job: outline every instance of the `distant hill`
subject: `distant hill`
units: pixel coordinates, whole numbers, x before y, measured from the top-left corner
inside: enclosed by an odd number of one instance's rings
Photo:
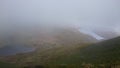
[[[31,64],[39,64],[48,63],[49,61],[53,61],[55,59],[59,57],[63,57],[63,56],[68,54],[69,52],[69,55],[75,51],[79,48],[84,47],[92,43],[96,42],[98,41],[94,38],[88,35],[83,34],[78,31],[78,30],[71,28],[56,28],[56,29],[48,31],[44,31],[39,33],[40,32],[36,32],[39,34],[33,33],[35,34],[28,34],[28,37],[27,35],[26,37],[27,33],[26,34],[22,34],[22,38],[21,35],[13,35],[18,37],[12,37],[13,40],[10,41],[14,42],[18,42],[22,40],[26,45],[27,43],[27,46],[32,46],[36,48],[36,50],[34,52],[22,54],[13,55],[13,56],[2,57],[2,59],[1,60],[9,62],[13,62],[21,65],[30,63]]]
[[[106,39],[111,39],[119,36],[116,32],[109,30],[105,29],[107,30],[101,29],[94,29],[93,31],[97,34],[105,38]]]
[[[60,66],[61,65],[69,67],[70,66],[74,66],[69,68],[87,68],[86,66],[91,66],[91,68],[111,68],[111,66],[118,65],[118,67],[112,67],[115,68],[120,68],[119,66],[120,64],[120,37],[117,37],[112,39],[101,41],[99,41],[92,37],[88,35],[81,33],[77,30],[70,28],[57,28],[55,29],[50,31],[36,32],[39,34],[33,33],[35,34],[31,34],[26,37],[27,33],[26,32],[25,37],[23,33],[21,38],[21,35],[14,35],[18,37],[12,37],[13,39],[12,41],[14,42],[14,38],[19,40],[16,41],[18,42],[21,40],[29,46],[28,44],[31,44],[29,45],[37,48],[37,50],[36,51],[29,53],[22,54],[18,54],[13,56],[1,57],[1,59],[2,61],[13,62],[19,65],[28,66],[32,65],[34,66],[38,65],[39,66],[45,66],[50,65],[51,68],[57,68],[59,67],[54,67],[52,66],[56,65]],[[12,66],[13,66],[12,68],[14,68],[14,64],[5,63],[5,64],[1,62],[0,63],[0,67],[2,67],[1,65]],[[22,40],[23,39],[25,40]],[[79,67],[76,67],[77,66]]]
[[[43,38],[44,39],[43,43],[38,41],[38,43],[34,43],[34,47],[37,47],[37,50],[34,52],[30,53],[20,54],[13,56],[11,56],[3,57],[3,61],[13,62],[17,64],[25,66],[26,65],[36,65],[41,66],[39,65],[47,66],[47,65],[53,68],[59,68],[57,67],[53,67],[54,65],[58,65],[58,66],[62,65],[63,67],[65,66],[73,68],[88,68],[90,66],[92,66],[92,68],[111,68],[111,66],[118,65],[120,65],[120,37],[114,38],[109,40],[105,40],[101,42],[95,43],[93,42],[96,42],[96,39],[87,35],[85,35],[79,32],[74,30],[75,29],[55,29],[55,31],[54,31],[48,35]],[[115,68],[119,68],[119,66],[117,67],[112,67]],[[86,67],[87,65],[88,67]]]
[[[46,28],[42,29],[42,28],[38,30],[39,29],[34,29],[30,30],[28,28],[28,30],[26,29],[12,32],[8,34],[5,34],[5,37],[3,34],[0,38],[1,38],[0,41],[0,45],[1,43],[0,47],[2,47],[6,45],[14,44],[15,43],[19,43],[28,44],[29,46],[34,44],[37,45],[41,45],[41,43],[54,43],[62,45],[65,44],[63,45],[67,45],[71,44],[71,46],[74,42],[76,44],[80,43],[84,43],[88,42],[86,43],[96,42],[97,40],[91,36],[81,33],[76,29],[68,27],[64,28],[66,27],[60,28],[62,27],[55,27],[57,28],[45,29]]]

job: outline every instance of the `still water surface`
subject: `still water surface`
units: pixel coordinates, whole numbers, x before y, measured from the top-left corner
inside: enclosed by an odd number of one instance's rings
[[[6,56],[13,55],[21,53],[25,53],[34,51],[35,49],[35,48],[22,45],[7,45],[1,48],[0,49],[0,56]]]

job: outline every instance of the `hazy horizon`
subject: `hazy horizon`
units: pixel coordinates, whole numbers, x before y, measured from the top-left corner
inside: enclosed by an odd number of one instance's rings
[[[69,26],[78,28],[87,29],[92,30],[90,31],[98,30],[109,31],[113,32],[118,35],[120,35],[120,1],[118,0],[57,0],[59,1],[53,0],[16,0],[1,0],[0,3],[0,24],[0,32],[12,32],[13,30],[28,29],[37,28],[41,27],[41,26],[49,29],[51,27],[61,26],[64,27],[69,27]]]
[[[0,0],[0,68],[53,68],[120,68],[120,0]]]

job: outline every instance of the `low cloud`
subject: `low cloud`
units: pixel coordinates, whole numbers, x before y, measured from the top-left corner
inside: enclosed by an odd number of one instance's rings
[[[31,28],[33,26],[46,25],[49,29],[49,26],[53,26],[51,27],[58,26],[73,26],[78,27],[91,29],[91,30],[95,29],[99,29],[104,30],[104,29],[114,31],[120,27],[119,22],[120,24],[120,1],[118,0],[0,0],[0,20],[0,27],[1,31],[7,30],[11,29],[11,30],[16,28],[17,30],[17,27],[21,27],[20,28],[28,26]],[[120,33],[119,30],[118,33]]]

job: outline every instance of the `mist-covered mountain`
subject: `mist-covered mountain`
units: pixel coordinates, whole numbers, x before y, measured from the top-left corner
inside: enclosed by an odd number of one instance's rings
[[[78,48],[84,47],[92,43],[98,42],[99,41],[95,38],[91,36],[87,35],[83,33],[81,33],[77,30],[73,28],[58,28],[58,27],[56,28],[51,30],[51,29],[42,30],[42,29],[39,31],[35,30],[31,31],[25,31],[18,33],[17,32],[13,33],[13,36],[12,34],[4,39],[4,42],[8,42],[5,44],[4,45],[8,47],[9,45],[9,47],[7,51],[10,51],[9,49],[13,49],[11,51],[13,52],[15,51],[12,51],[16,49],[12,48],[12,47],[16,47],[17,44],[19,44],[19,46],[17,46],[17,51],[21,49],[18,48],[24,48],[20,50],[27,49],[22,47],[24,46],[31,47],[37,49],[31,52],[31,49],[30,52],[26,53],[27,52],[23,53],[20,53],[20,52],[16,54],[12,55],[8,54],[10,55],[2,57],[0,59],[4,61],[16,63],[20,65],[26,64],[27,66],[27,63],[42,64],[48,63],[48,61],[50,61],[55,58],[62,56],[64,56],[66,54],[71,52],[72,53],[71,51],[73,51],[73,52]],[[4,50],[2,49],[7,49],[3,46],[2,45],[1,50],[6,51]],[[5,53],[4,51],[3,53]],[[15,43],[15,46],[14,45]]]
[[[12,33],[11,35],[5,37],[2,37],[2,41],[3,40],[5,44],[4,45],[10,46],[14,44],[17,44],[15,45],[22,43],[22,44],[18,46],[24,46],[23,45],[28,47],[32,47],[36,49],[35,51],[26,53],[20,53],[12,55],[11,55],[4,57],[0,57],[1,60],[4,61],[16,63],[20,65],[24,64],[27,65],[29,65],[26,63],[31,63],[32,65],[37,64],[44,64],[48,63],[48,65],[51,61],[53,63],[64,64],[62,63],[67,64],[86,64],[90,63],[91,64],[95,64],[99,66],[99,64],[108,65],[113,63],[117,64],[118,63],[119,65],[119,45],[120,37],[108,40],[101,41],[101,43],[94,35],[93,37],[89,31],[88,32],[87,30],[88,34],[84,33],[84,31],[81,32],[75,28],[58,28],[58,27],[54,29],[49,29],[43,30],[41,29],[40,31],[35,29],[36,30],[30,31],[22,30],[20,33],[20,31]],[[12,47],[14,47],[13,45]],[[6,42],[8,43],[5,43]],[[96,43],[97,42],[99,43]],[[91,44],[93,45],[90,45]]]
[[[119,36],[119,34],[113,30],[103,29],[94,29],[93,31],[99,35],[103,37],[104,37],[105,40],[111,39]]]
[[[86,43],[93,42],[97,41],[95,38],[89,35],[87,35],[78,31],[77,29],[71,28],[66,27],[65,29],[65,27],[61,28],[62,27],[58,28],[60,27],[48,28],[44,28],[46,27],[37,29],[35,28],[27,29],[21,30],[23,29],[17,30],[13,30],[13,31],[6,34],[4,34],[0,36],[1,37],[0,41],[1,39],[1,46],[4,45],[16,43],[30,44],[31,45],[35,43],[36,44],[45,42],[54,43],[58,43],[62,45],[62,44],[66,45],[67,44],[76,43],[74,44],[81,43]]]
[[[61,64],[64,65],[72,62],[76,63],[86,65],[86,63],[91,66],[91,63],[102,64],[103,68],[105,68],[103,64],[109,63],[108,64],[120,59],[118,54],[119,54],[119,46],[118,48],[119,43],[118,38],[114,39],[110,39],[112,38],[120,36],[120,0],[0,0],[0,60],[18,64],[21,66],[24,65],[33,65],[38,64],[44,65],[53,61],[54,61],[59,64],[62,62],[66,62]],[[81,68],[79,67],[66,67],[69,68]],[[61,68],[67,68],[65,67],[58,67]],[[114,63],[119,63],[119,61],[118,61]],[[55,67],[49,67],[52,68],[57,68]],[[117,58],[113,58],[113,56],[115,57]],[[86,67],[84,68],[88,68],[90,67]]]
[[[41,64],[46,66],[46,64],[50,64],[51,66],[49,67],[53,67],[55,65],[64,65],[65,67],[74,66],[71,68],[76,68],[76,66],[84,68],[87,66],[87,67],[91,67],[95,68],[96,67],[101,68],[105,67],[103,68],[114,67],[119,68],[120,60],[120,42],[119,44],[120,40],[120,37],[116,37],[118,38],[109,39],[111,40],[105,40],[97,43],[91,44],[93,45],[85,44],[80,44],[80,43],[76,45],[72,46],[68,46],[58,47],[59,48],[55,47],[50,49],[42,50],[43,51],[38,50],[32,53],[24,54],[19,55],[19,54],[15,56],[11,56],[7,57],[6,61],[20,63],[18,64],[23,64],[21,63],[22,61],[25,65],[29,65],[25,63],[29,63],[33,65],[41,65]],[[65,35],[63,38],[66,37]],[[76,43],[75,40],[74,42]],[[49,44],[52,45],[54,44]],[[54,67],[57,68],[59,67]],[[61,35],[60,36],[61,38]]]
[[[99,35],[93,31],[92,30],[84,29],[79,29],[79,31],[83,33],[91,36],[97,39],[98,40],[104,40],[105,38]]]

